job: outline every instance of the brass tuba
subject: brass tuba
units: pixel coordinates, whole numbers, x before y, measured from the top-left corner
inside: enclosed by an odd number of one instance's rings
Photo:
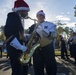
[[[31,46],[33,42],[35,34],[36,34],[36,30],[39,24],[35,22],[38,20],[34,19],[33,19],[29,17],[28,17],[29,19],[34,20],[35,24],[36,24],[34,29],[30,37],[29,41],[26,46],[28,48],[26,52],[25,52],[21,55],[20,62],[23,64],[27,64],[30,60],[30,59],[35,51],[40,45],[40,43],[37,43],[32,46],[32,48]],[[30,46],[31,48],[30,50]]]

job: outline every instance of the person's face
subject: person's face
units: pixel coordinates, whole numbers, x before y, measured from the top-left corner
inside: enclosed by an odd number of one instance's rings
[[[20,13],[20,15],[24,18],[26,18],[28,15],[28,11],[22,10],[18,12]]]
[[[43,22],[45,18],[43,15],[39,14],[38,13],[37,18],[39,22]]]

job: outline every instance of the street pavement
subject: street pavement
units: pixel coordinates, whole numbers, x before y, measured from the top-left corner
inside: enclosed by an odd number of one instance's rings
[[[59,57],[61,56],[56,56],[57,66],[57,75],[76,75],[76,66],[72,64],[74,61],[73,57],[72,59],[71,57],[70,60],[64,60]],[[0,75],[11,75],[11,71],[10,60],[8,58],[4,57],[2,58],[0,58]],[[32,65],[30,68],[29,66],[28,75],[34,75],[34,70]],[[47,75],[46,72],[46,70],[44,68],[45,74],[46,75]],[[32,63],[33,65],[33,62]],[[51,69],[51,71],[52,71],[52,70]]]

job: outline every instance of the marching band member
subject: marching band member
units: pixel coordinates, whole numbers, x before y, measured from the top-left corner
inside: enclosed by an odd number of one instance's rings
[[[76,65],[76,33],[74,31],[73,36],[72,40],[73,38],[72,42],[72,46],[73,52],[73,56],[75,60],[74,64]]]
[[[73,57],[73,54],[72,43],[73,38],[72,35],[71,35],[68,40],[69,49],[70,53],[70,56]]]
[[[27,47],[23,45],[23,35],[24,31],[23,24],[22,20],[27,16],[30,9],[29,8],[28,4],[23,0],[16,0],[14,4],[13,12],[8,13],[8,14],[7,18],[4,33],[5,31],[6,41],[7,41],[6,44],[7,51],[10,58],[11,65],[12,71],[12,75],[29,75],[27,74],[28,68],[27,64],[26,66],[22,65],[19,59],[23,51],[24,53],[27,49]]]
[[[36,35],[37,39],[39,37],[40,46],[42,46],[36,50],[33,56],[33,63],[34,67],[35,75],[44,75],[44,64],[45,64],[47,75],[56,75],[57,67],[55,57],[54,50],[53,41],[56,36],[56,27],[52,22],[48,22],[44,20],[45,18],[45,12],[44,14],[43,10],[42,10],[38,12],[36,16],[39,22],[39,24],[37,30],[37,37]],[[33,25],[28,29],[32,32],[35,26],[36,25]]]
[[[66,45],[65,41],[62,35],[59,36],[60,41],[61,53],[61,59],[65,59],[68,58],[66,59],[70,59],[68,57],[66,46]],[[64,53],[66,54],[65,56]],[[66,56],[66,58],[64,57]]]

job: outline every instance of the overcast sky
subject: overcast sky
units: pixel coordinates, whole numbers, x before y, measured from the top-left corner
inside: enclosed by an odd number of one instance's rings
[[[67,26],[74,26],[76,22],[76,17],[74,17],[74,7],[76,4],[76,0],[25,0],[29,5],[30,9],[29,16],[33,18],[36,18],[36,14],[39,10],[43,10],[45,12],[46,16],[46,20],[48,21],[52,21],[53,22],[57,20],[61,20],[63,22],[67,23]],[[7,16],[7,13],[11,12],[13,7],[14,7],[14,1],[16,0],[0,0],[0,25],[5,25],[6,20]],[[26,29],[31,26],[34,22],[30,20],[25,20],[25,29]]]

